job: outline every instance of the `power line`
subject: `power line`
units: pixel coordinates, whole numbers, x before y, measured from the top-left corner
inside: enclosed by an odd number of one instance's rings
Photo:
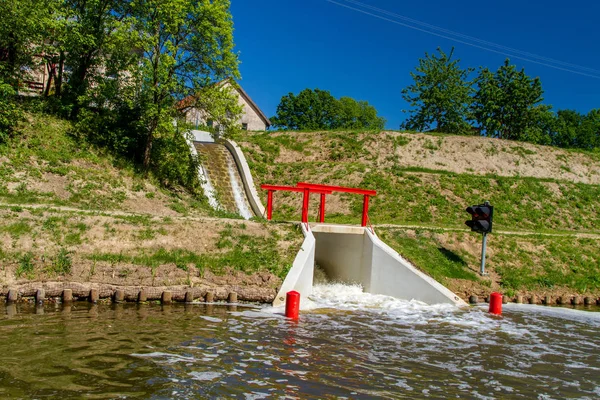
[[[497,44],[449,30],[406,17],[398,14],[352,0],[325,0],[328,2],[358,12],[405,27],[473,47],[540,65],[559,70],[597,79],[600,79],[599,70],[597,70],[548,58]],[[423,28],[405,23],[373,13],[339,2],[340,1],[345,1],[349,3],[369,9],[373,11],[410,22],[417,25],[421,25]],[[483,44],[479,45],[466,41],[469,40]],[[579,71],[577,69],[592,72],[590,73]],[[431,30],[436,30],[443,33],[438,33]],[[488,47],[495,47],[500,50],[497,50]],[[463,39],[456,38],[451,36],[456,36]],[[515,55],[514,53],[523,55]]]
[[[343,1],[387,15],[406,21],[448,34],[489,46],[508,51],[512,53],[521,54],[528,57],[542,60],[550,63],[557,64],[594,73],[600,74],[600,70],[598,70],[575,64],[565,62],[523,51],[484,40],[433,25],[417,20],[389,11],[354,0],[341,0]]]

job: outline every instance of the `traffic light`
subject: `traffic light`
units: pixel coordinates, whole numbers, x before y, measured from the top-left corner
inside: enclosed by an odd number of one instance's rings
[[[470,227],[472,231],[476,232],[485,233],[492,233],[493,206],[486,202],[486,204],[474,205],[467,208],[466,211],[470,214],[472,218],[470,221],[466,221],[465,224]]]

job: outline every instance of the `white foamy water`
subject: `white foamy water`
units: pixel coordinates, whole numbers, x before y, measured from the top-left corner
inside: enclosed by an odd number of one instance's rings
[[[44,315],[13,315],[0,322],[3,335],[0,352],[8,355],[0,369],[0,390],[3,398],[90,397],[114,398],[116,392],[132,398],[287,398],[310,399],[335,398],[372,398],[561,399],[566,398],[597,399],[600,393],[600,314],[575,310],[523,305],[505,305],[502,317],[489,315],[483,307],[430,306],[423,303],[364,293],[360,286],[328,284],[316,286],[309,300],[303,299],[299,321],[293,321],[284,317],[282,308],[234,305],[194,304],[165,306],[137,305],[96,306],[90,313],[86,303],[73,307],[69,314],[48,306]],[[54,383],[58,386],[51,391],[44,392],[40,386]],[[91,370],[98,379],[90,379]]]
[[[255,216],[249,206],[246,196],[245,190],[243,186],[242,182],[239,181],[238,176],[237,166],[236,166],[232,156],[228,156],[227,159],[228,172],[234,197],[234,200],[238,209],[238,211],[243,218],[247,220]]]
[[[220,205],[217,199],[215,194],[216,192],[214,187],[211,182],[207,171],[202,164],[198,164],[198,175],[200,183],[204,193],[208,200],[209,204],[213,209],[218,210],[220,209]],[[192,140],[185,134],[184,135],[192,156],[198,159],[199,156],[196,148]]]
[[[216,193],[215,189],[210,180],[209,175],[203,165],[199,165],[199,173],[201,185],[204,193],[208,200],[209,204],[213,209],[218,210],[221,208],[215,194]]]
[[[592,399],[600,392],[600,343],[596,334],[600,321],[600,315],[571,310],[526,306],[507,306],[502,317],[491,316],[481,307],[460,308],[448,305],[427,305],[423,303],[364,293],[360,285],[332,284],[316,285],[312,294],[302,305],[299,322],[289,321],[283,315],[283,308],[261,307],[229,312],[230,317],[212,326],[227,326],[227,332],[236,334],[216,343],[206,337],[196,344],[197,352],[187,346],[184,352],[195,354],[198,360],[211,360],[215,365],[235,359],[235,368],[212,381],[213,385],[231,388],[232,382],[241,386],[238,395],[247,397],[252,393],[269,393],[269,398],[283,395],[289,398],[322,398],[326,394],[336,397],[357,398],[456,398],[498,399],[511,398],[542,398],[555,399],[569,397]],[[157,356],[159,362],[164,362],[164,356]]]

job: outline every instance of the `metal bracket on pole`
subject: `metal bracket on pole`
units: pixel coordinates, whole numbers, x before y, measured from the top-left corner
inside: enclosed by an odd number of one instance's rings
[[[483,242],[482,247],[481,260],[480,275],[485,276],[488,274],[485,271],[485,266],[486,250],[487,238],[487,234],[483,232]]]

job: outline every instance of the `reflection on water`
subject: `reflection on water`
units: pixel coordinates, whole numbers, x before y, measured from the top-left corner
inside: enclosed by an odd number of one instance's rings
[[[200,304],[163,306],[126,304],[100,305],[77,303],[67,306],[8,305],[0,322],[0,398],[308,398],[542,398],[600,398],[600,313],[517,305],[505,308],[504,317],[491,317],[480,307],[463,310],[448,306],[430,306],[362,293],[358,287],[331,285],[317,288],[298,323],[283,319],[281,309]]]

